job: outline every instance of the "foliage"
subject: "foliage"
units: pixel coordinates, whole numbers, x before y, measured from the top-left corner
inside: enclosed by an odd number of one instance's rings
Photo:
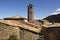
[[[16,35],[13,34],[12,36],[11,34],[8,40],[18,40]]]

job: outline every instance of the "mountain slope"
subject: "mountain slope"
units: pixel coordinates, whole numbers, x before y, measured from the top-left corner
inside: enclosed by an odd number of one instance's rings
[[[51,13],[53,14],[43,19],[44,20],[48,20],[49,22],[53,22],[60,23],[60,8],[58,9],[53,13]]]
[[[44,20],[48,20],[50,22],[60,23],[60,14],[56,14],[58,15],[51,15],[43,19]]]

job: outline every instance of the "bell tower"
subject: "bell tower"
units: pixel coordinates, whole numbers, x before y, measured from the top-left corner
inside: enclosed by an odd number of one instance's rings
[[[30,3],[28,6],[28,20],[29,22],[33,22],[34,20],[34,6]]]

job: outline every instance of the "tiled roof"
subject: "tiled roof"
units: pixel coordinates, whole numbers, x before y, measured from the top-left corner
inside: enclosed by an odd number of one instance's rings
[[[15,16],[7,17],[10,18],[23,18],[21,16],[17,15]]]
[[[40,29],[36,28],[32,26],[30,26],[20,22],[12,20],[0,20],[0,22],[11,25],[16,26],[18,26],[25,29],[38,33],[40,32]]]
[[[56,23],[52,24],[53,23],[46,23],[48,24],[43,24],[43,26],[47,28],[54,27],[60,27],[60,23]]]
[[[28,18],[24,18],[18,15],[17,16],[13,16],[5,18],[3,19],[6,20],[23,20]]]

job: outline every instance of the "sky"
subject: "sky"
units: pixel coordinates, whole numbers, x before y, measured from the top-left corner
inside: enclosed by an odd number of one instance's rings
[[[51,15],[55,15],[60,14],[60,8],[55,11],[56,12],[51,13]]]
[[[19,15],[23,17],[27,18],[27,14],[28,14],[27,12],[27,8],[30,2],[31,1],[31,2],[34,6],[34,15],[35,19],[42,19],[48,16],[54,12],[56,11],[54,10],[60,9],[60,0],[4,0],[0,0],[0,18],[2,18],[14,16]]]

